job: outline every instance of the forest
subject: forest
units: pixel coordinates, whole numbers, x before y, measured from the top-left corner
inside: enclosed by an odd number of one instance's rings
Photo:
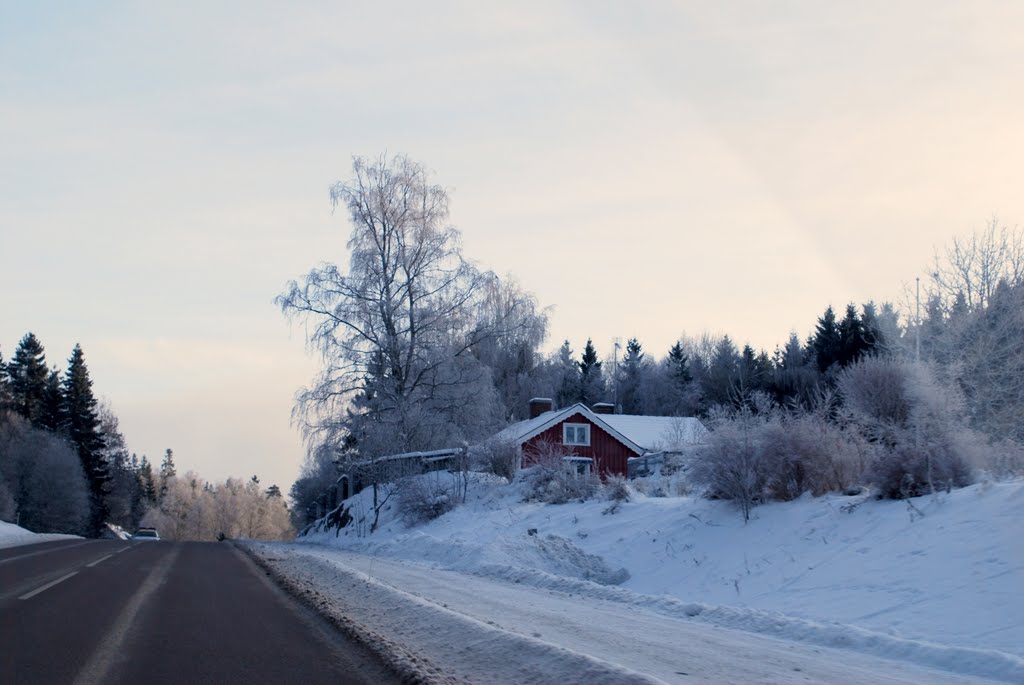
[[[44,346],[33,333],[24,335],[8,363],[0,353],[0,520],[12,522],[33,532],[66,533],[95,537],[114,534],[110,524],[130,533],[141,525],[155,526],[168,539],[212,540],[233,537],[285,539],[292,535],[290,515],[278,486],[263,489],[255,475],[247,482],[232,478],[221,484],[210,484],[192,472],[178,476],[171,449],[167,449],[158,468],[146,456],[130,453],[111,405],[97,401],[82,347],[76,345],[63,372],[57,367],[48,367]]]

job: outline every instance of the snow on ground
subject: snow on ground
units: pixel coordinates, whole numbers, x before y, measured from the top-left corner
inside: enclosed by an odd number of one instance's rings
[[[989,679],[967,677],[839,649],[802,644],[668,616],[584,594],[539,590],[534,587],[313,545],[245,542],[302,593],[314,593],[321,611],[324,597],[330,598],[328,611],[358,625],[358,632],[372,636],[368,643],[419,657],[417,676],[425,682],[513,683],[615,683],[778,683],[829,683],[833,685],[987,683]]]
[[[654,639],[654,650],[673,654],[672,644],[699,642],[688,630],[737,629],[789,641],[778,649],[821,651],[820,647],[841,647],[843,668],[868,654],[964,674],[1024,683],[1024,540],[1019,531],[1024,512],[1024,481],[983,484],[904,502],[883,502],[861,497],[826,496],[758,507],[747,525],[728,504],[693,498],[635,498],[610,514],[608,502],[594,501],[554,506],[520,503],[515,486],[472,483],[468,503],[432,522],[409,529],[397,518],[393,501],[382,514],[380,530],[368,535],[369,491],[348,501],[356,520],[344,530],[310,535],[305,539],[357,554],[298,544],[281,557],[325,560],[348,573],[362,573],[479,620],[491,620],[531,638],[534,623],[545,640],[591,655],[612,655],[614,662],[673,682],[672,658],[654,671],[639,668],[654,658],[640,646]],[[497,607],[482,601],[507,589],[526,594]],[[729,652],[730,675],[717,677],[744,682],[737,656]],[[757,652],[747,645],[736,646],[739,633],[728,631],[728,643],[747,655]],[[528,596],[546,598],[534,611],[525,611]],[[591,635],[598,624],[610,626],[601,640]],[[835,681],[836,673],[809,678]],[[810,654],[803,654],[803,666],[814,665]],[[617,637],[622,649],[606,651]],[[662,635],[679,635],[661,643]],[[920,682],[937,682],[933,674]]]
[[[53,540],[77,538],[79,536],[59,534],[42,534],[34,533],[11,523],[0,521],[0,548],[4,548],[31,544]]]

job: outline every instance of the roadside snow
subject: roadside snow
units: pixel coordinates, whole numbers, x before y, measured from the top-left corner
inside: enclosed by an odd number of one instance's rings
[[[505,625],[523,597],[505,607],[477,608],[481,595],[508,586],[541,597],[573,598],[542,632],[547,640],[556,625],[567,624],[555,643],[574,649],[570,638],[595,621],[604,621],[623,647],[617,650],[579,647],[583,653],[614,656],[614,662],[651,674],[633,659],[636,636],[672,634],[671,626],[732,628],[804,643],[786,648],[815,650],[806,643],[906,661],[968,675],[1024,683],[1024,539],[1018,534],[1024,513],[1024,481],[981,485],[903,503],[834,496],[759,507],[747,526],[727,504],[692,498],[635,498],[611,514],[603,501],[551,506],[519,503],[516,488],[482,481],[471,485],[469,502],[433,522],[409,529],[389,510],[382,513],[380,530],[367,536],[368,492],[347,501],[356,520],[346,529],[307,536],[307,540],[359,553],[346,555],[302,544],[292,552],[352,568],[481,619],[489,616]],[[601,612],[643,617],[643,628],[571,611],[583,599],[603,602]],[[531,621],[542,624],[546,609],[516,619],[519,632],[529,635]],[[435,593],[446,586],[456,589],[455,597]],[[842,664],[863,657],[843,651]],[[446,576],[439,569],[475,574]],[[672,672],[659,671],[658,677],[672,681]],[[671,642],[660,645],[672,654]],[[933,675],[918,682],[936,682]]]
[[[78,537],[73,535],[55,534],[40,534],[31,532],[14,524],[0,521],[0,548],[4,548],[38,543],[52,540],[69,539],[74,539]]]

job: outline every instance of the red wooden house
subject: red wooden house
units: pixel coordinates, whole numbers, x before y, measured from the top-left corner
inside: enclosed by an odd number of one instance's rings
[[[661,417],[613,414],[611,404],[597,404],[592,409],[580,403],[555,411],[549,398],[535,398],[530,401],[530,418],[511,425],[497,435],[498,439],[515,442],[522,450],[523,466],[528,466],[544,448],[545,444],[571,454],[566,460],[577,464],[583,473],[594,469],[602,478],[612,474],[628,477],[630,459],[675,448],[681,443],[698,444],[707,431],[696,418]]]

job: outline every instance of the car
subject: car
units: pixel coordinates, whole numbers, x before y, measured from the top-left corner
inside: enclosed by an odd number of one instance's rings
[[[151,541],[156,540],[156,541],[160,540],[160,536],[155,528],[139,528],[132,536],[131,540],[147,540]]]

